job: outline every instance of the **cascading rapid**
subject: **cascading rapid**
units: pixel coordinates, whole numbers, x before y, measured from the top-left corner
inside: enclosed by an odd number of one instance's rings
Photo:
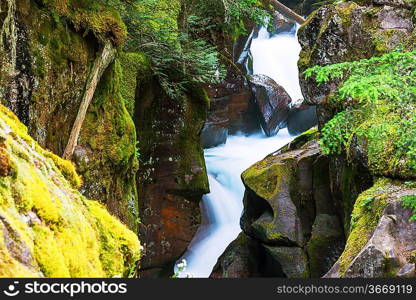
[[[216,263],[218,258],[241,231],[239,223],[243,207],[242,201],[244,193],[244,188],[240,176],[243,171],[253,164],[291,141],[294,137],[289,135],[286,129],[281,129],[276,136],[268,137],[260,133],[249,136],[237,135],[228,137],[226,144],[205,150],[205,155],[210,187],[210,194],[204,195],[201,205],[202,223],[184,255],[180,258],[174,269],[178,277],[208,277]],[[278,83],[285,88],[293,100],[302,99],[298,78],[297,60],[301,49],[297,39],[296,26],[292,32],[278,34],[271,37],[265,28],[260,29],[257,39],[253,39],[250,50],[253,58],[253,73],[266,75],[272,78]]]

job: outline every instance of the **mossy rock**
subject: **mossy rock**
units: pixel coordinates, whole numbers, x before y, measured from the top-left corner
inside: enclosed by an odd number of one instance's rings
[[[136,129],[132,117],[126,107],[126,102],[122,96],[123,86],[123,72],[120,62],[117,58],[105,71],[98,85],[81,130],[78,145],[74,152],[74,159],[78,171],[82,176],[84,182],[82,188],[86,197],[101,201],[133,230],[136,230],[138,216],[135,174],[138,168],[138,149],[136,149]]]
[[[360,194],[355,203],[351,218],[351,227],[344,251],[336,263],[326,275],[328,277],[388,277],[395,276],[406,263],[410,262],[411,250],[415,247],[416,223],[410,220],[412,211],[403,207],[400,199],[404,195],[415,195],[416,191],[399,181],[385,178],[380,178],[375,182],[374,186]]]
[[[45,6],[46,6],[56,21],[60,22],[64,20],[68,20],[76,30],[82,30],[86,32],[92,32],[97,39],[101,41],[109,39],[117,46],[123,43],[127,35],[127,30],[125,25],[116,9],[109,5],[104,3],[91,0],[66,0],[62,1],[58,0],[39,0]]]
[[[325,214],[318,214],[314,223],[311,237],[306,246],[309,263],[310,273],[311,278],[318,278],[324,275],[332,266],[334,264],[344,248],[344,235],[338,217]]]
[[[114,217],[98,202],[89,200],[82,196],[74,187],[80,183],[71,163],[58,158],[42,148],[27,135],[27,130],[10,111],[3,106],[0,106],[0,134],[2,142],[1,147],[3,153],[7,153],[10,163],[10,171],[0,177],[0,244],[0,277],[110,277],[127,275],[140,257],[141,247],[136,235]]]
[[[246,188],[246,193],[244,199],[244,210],[241,220],[241,225],[244,231],[249,235],[256,238],[269,245],[294,245],[303,246],[307,237],[310,233],[315,215],[315,208],[318,201],[321,208],[330,207],[326,204],[327,198],[314,199],[314,189],[323,189],[318,186],[319,180],[313,179],[315,166],[328,169],[328,162],[320,154],[320,150],[316,140],[318,134],[316,129],[307,132],[279,150],[271,154],[244,171],[241,176]],[[326,175],[323,171],[321,176]]]

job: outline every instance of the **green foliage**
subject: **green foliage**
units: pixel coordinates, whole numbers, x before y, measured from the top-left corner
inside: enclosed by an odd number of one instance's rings
[[[321,84],[336,79],[347,79],[338,90],[337,95],[338,101],[351,98],[360,102],[368,103],[369,102],[375,103],[381,100],[388,99],[400,103],[408,103],[410,99],[414,99],[416,92],[416,72],[415,68],[416,62],[416,51],[410,52],[404,52],[394,51],[383,56],[351,62],[346,62],[322,67],[318,66],[310,68],[305,71],[305,77],[308,78],[315,74],[316,83]]]
[[[399,198],[403,201],[402,203],[403,207],[409,208],[412,209],[413,214],[409,220],[412,221],[416,221],[416,195],[404,195],[406,196],[402,196]]]
[[[141,142],[137,141],[136,140],[135,151],[135,157],[138,159],[140,159],[140,147],[139,143]]]
[[[383,56],[352,62],[347,62],[325,66],[316,66],[306,70],[304,74],[307,79],[313,75],[318,85],[332,81],[341,81],[338,90],[331,95],[331,103],[336,110],[341,110],[333,119],[326,123],[322,130],[322,138],[320,143],[325,154],[339,154],[345,150],[348,155],[352,144],[364,146],[367,152],[370,169],[376,174],[411,178],[416,176],[416,59],[416,51],[410,52],[394,51]]]
[[[374,196],[369,196],[367,197],[362,200],[361,207],[363,207],[367,210],[370,211],[372,209],[372,205],[373,201],[375,198]]]
[[[268,20],[270,17],[269,13],[260,7],[257,0],[222,0],[224,7],[224,11],[225,23],[228,24],[238,23],[244,19],[250,19],[256,22],[256,24],[267,24]]]
[[[219,62],[217,49],[199,37],[191,37],[189,31],[193,28],[201,28],[205,26],[201,21],[193,15],[188,16],[183,21],[187,26],[178,26],[178,20],[181,16],[181,1],[142,0],[131,3],[120,2],[119,0],[107,0],[108,4],[118,9],[127,26],[128,34],[124,49],[129,52],[141,52],[150,58],[152,73],[157,76],[162,87],[167,94],[173,98],[181,96],[190,84],[216,83],[222,79],[224,74]]]

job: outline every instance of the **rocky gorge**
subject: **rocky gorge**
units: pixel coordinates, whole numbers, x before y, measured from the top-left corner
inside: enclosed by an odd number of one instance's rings
[[[187,276],[223,278],[268,277],[316,278],[351,277],[415,277],[416,249],[416,110],[416,54],[416,4],[413,0],[301,1],[214,0],[211,4],[198,0],[155,1],[83,0],[1,0],[0,5],[0,263],[0,277],[130,277],[151,278]]]

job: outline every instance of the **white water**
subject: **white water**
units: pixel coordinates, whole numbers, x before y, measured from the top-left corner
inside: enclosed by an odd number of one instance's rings
[[[243,171],[253,164],[291,141],[294,137],[289,135],[286,129],[282,129],[275,137],[267,137],[262,134],[253,135],[248,137],[241,135],[229,136],[225,145],[204,150],[211,192],[203,197],[201,204],[202,223],[184,255],[178,262],[185,258],[187,265],[185,269],[175,267],[175,272],[180,277],[209,277],[218,258],[241,231],[239,222],[243,207],[242,201],[244,193],[244,188],[240,176]],[[269,76],[286,89],[293,99],[302,99],[300,90],[298,79],[297,63],[300,47],[297,41],[295,30],[292,34],[279,34],[269,39],[266,29],[261,29],[258,38],[253,40],[251,48],[254,62],[254,74],[264,74]]]
[[[259,31],[258,38],[253,40],[251,46],[251,52],[253,56],[253,68],[254,74],[263,74],[268,76],[275,80],[279,84],[284,87],[292,99],[292,102],[296,102],[303,98],[298,80],[299,74],[297,63],[301,49],[301,47],[297,39],[297,31],[298,27],[296,26],[292,32],[278,34],[270,38],[269,34],[265,28],[263,28]]]

